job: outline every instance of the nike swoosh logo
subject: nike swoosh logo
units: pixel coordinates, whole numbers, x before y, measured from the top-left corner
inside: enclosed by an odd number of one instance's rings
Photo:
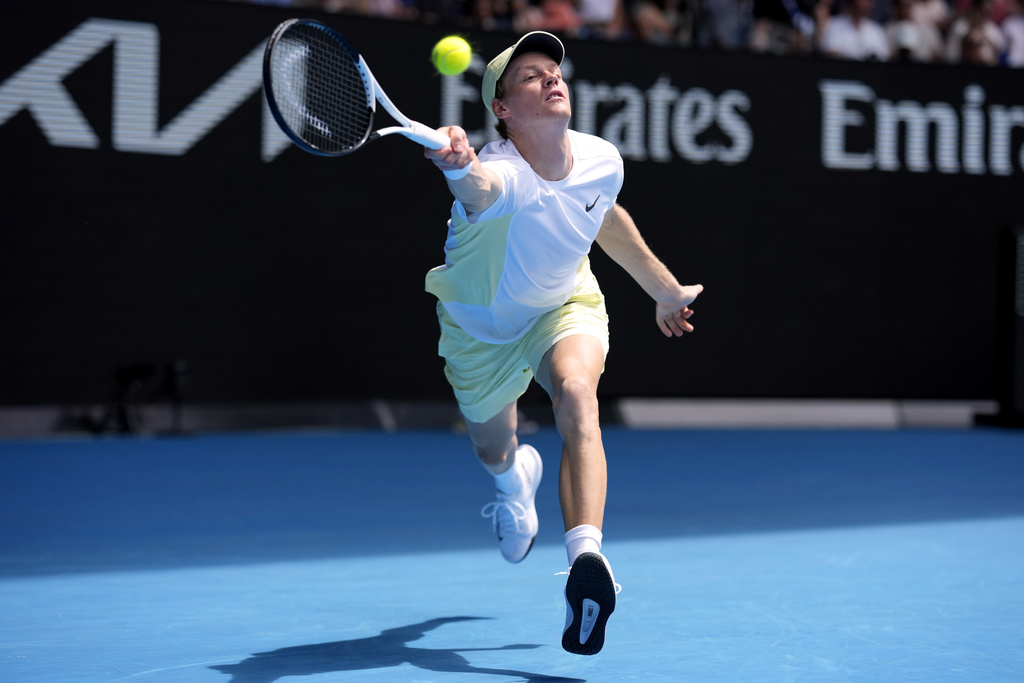
[[[596,197],[592,204],[586,205],[585,209],[588,213],[595,207],[598,200],[600,199],[601,195],[599,194],[597,198]]]
[[[585,598],[582,603],[583,619],[581,627],[579,640],[581,644],[585,644],[591,634],[600,610],[600,605],[589,598]]]

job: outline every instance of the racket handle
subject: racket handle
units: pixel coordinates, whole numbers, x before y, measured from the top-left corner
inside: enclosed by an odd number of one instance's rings
[[[450,139],[446,136],[427,126],[417,122],[413,121],[401,132],[407,137],[431,149],[437,150],[446,147],[450,144]]]

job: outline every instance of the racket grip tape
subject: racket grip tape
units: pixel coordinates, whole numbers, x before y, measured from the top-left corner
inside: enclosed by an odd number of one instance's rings
[[[451,140],[446,136],[429,127],[417,122],[413,121],[407,128],[406,136],[411,139],[431,149],[438,150],[448,146]]]

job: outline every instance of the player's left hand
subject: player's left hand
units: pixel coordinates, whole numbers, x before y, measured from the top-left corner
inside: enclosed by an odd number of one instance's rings
[[[702,284],[682,286],[678,297],[668,302],[658,302],[656,308],[656,321],[663,334],[667,337],[680,336],[687,332],[694,332],[694,326],[687,320],[695,313],[689,306],[703,290]]]

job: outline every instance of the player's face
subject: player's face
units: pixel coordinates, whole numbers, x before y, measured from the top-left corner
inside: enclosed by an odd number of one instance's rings
[[[503,81],[505,96],[502,101],[503,105],[517,122],[525,122],[535,119],[568,119],[571,115],[568,89],[561,77],[561,71],[557,63],[547,55],[537,52],[530,52],[519,56],[510,63],[503,75]]]

